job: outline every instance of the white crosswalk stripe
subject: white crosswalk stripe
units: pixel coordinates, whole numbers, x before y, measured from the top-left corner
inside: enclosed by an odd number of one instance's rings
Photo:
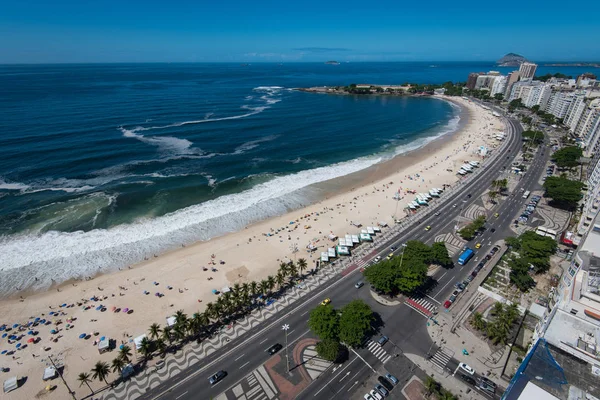
[[[432,313],[435,313],[437,309],[437,306],[433,304],[429,301],[424,298],[415,298],[411,297],[410,299],[419,305],[427,310]]]
[[[369,340],[368,345],[368,347],[369,351],[373,354],[383,363],[387,362],[391,357],[379,344],[373,341]]]
[[[451,358],[451,356],[447,354],[442,350],[438,350],[431,359],[430,361],[437,366],[442,370],[444,370],[444,369]]]
[[[356,264],[357,264],[358,268],[361,268],[367,264],[367,262],[363,259],[359,259],[361,260],[358,260]]]

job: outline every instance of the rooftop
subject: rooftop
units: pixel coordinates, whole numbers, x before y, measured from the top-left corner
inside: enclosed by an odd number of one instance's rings
[[[554,316],[548,327],[544,336],[547,342],[553,346],[584,360],[587,362],[600,365],[600,358],[597,353],[596,349],[600,349],[600,327],[577,316],[559,309]]]

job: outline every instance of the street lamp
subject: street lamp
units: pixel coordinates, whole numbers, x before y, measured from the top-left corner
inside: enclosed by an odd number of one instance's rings
[[[285,332],[286,344],[286,352],[287,370],[289,373],[290,369],[289,361],[288,348],[288,336],[289,324],[284,324],[282,327],[282,328]]]

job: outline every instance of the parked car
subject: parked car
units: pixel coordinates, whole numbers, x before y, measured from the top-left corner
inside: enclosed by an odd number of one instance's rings
[[[449,299],[450,302],[452,303],[456,300],[457,296],[455,295],[451,295]]]
[[[379,262],[381,260],[381,256],[376,256],[378,257],[375,257],[374,261],[377,262]]]
[[[227,374],[227,372],[220,370],[209,378],[209,382],[212,386],[213,385],[217,383],[223,379]]]
[[[381,346],[383,347],[388,341],[389,339],[387,336],[383,335],[378,339],[377,343]]]
[[[389,373],[388,372],[385,376],[387,379],[395,385],[397,385],[399,382],[399,380],[394,376]]]
[[[474,375],[475,371],[474,369],[465,363],[460,363],[458,368],[466,372],[471,375]]]
[[[281,351],[282,345],[278,343],[270,347],[267,351],[270,355],[275,355],[273,354],[277,353],[280,349]]]
[[[368,393],[366,394],[365,394],[363,398],[365,399],[363,400],[376,400]]]
[[[499,247],[498,246],[494,246],[491,250],[490,252],[493,256],[499,249]]]
[[[494,386],[492,386],[484,382],[481,382],[478,387],[483,391],[484,391],[493,395],[494,393],[495,395],[496,387]]]
[[[389,396],[389,391],[381,385],[379,384],[375,386],[375,390],[382,394],[385,397]]]
[[[446,300],[443,305],[443,307],[447,309],[452,305],[452,301],[448,300]]]
[[[469,275],[466,279],[467,282],[471,282],[474,278],[475,276],[471,274],[472,275]]]
[[[471,377],[460,373],[459,378],[464,381],[470,385],[475,386],[476,384],[476,380]]]
[[[382,376],[380,376],[379,375],[378,380],[386,389],[390,391],[392,390],[394,386],[389,380]]]
[[[457,290],[455,291],[459,292],[462,292],[465,288],[464,284],[461,282],[457,282],[455,285],[455,286]]]
[[[480,383],[486,383],[486,384],[495,388],[498,386],[495,383],[489,379],[485,377],[481,376],[479,379]]]
[[[373,389],[368,393],[376,400],[383,400],[383,396],[380,393]]]

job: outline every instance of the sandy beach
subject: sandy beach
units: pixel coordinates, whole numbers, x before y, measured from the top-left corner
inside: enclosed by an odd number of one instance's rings
[[[31,399],[46,388],[42,376],[50,355],[65,362],[64,377],[79,398],[90,393],[88,388],[77,383],[77,374],[90,371],[96,361],[112,362],[118,351],[99,354],[93,340],[102,336],[116,340],[117,345],[147,332],[150,325],[155,322],[164,327],[167,318],[180,309],[189,315],[204,309],[206,304],[217,299],[212,290],[239,283],[258,281],[276,273],[280,262],[294,258],[292,251],[294,243],[299,248],[296,258],[306,258],[310,270],[322,251],[333,244],[326,237],[330,233],[340,236],[361,232],[350,223],[357,220],[364,226],[373,226],[383,221],[392,226],[394,213],[399,218],[406,216],[404,208],[414,195],[406,194],[407,189],[425,193],[428,189],[454,184],[459,178],[456,172],[465,161],[482,159],[476,152],[483,144],[493,151],[500,143],[492,137],[505,129],[502,122],[488,111],[462,98],[450,98],[462,108],[462,127],[458,132],[439,139],[420,149],[334,182],[318,184],[317,190],[327,194],[327,198],[306,208],[248,226],[240,231],[185,247],[157,256],[142,263],[112,274],[99,276],[87,281],[69,282],[47,292],[30,294],[0,302],[1,325],[25,324],[37,317],[51,321],[49,325],[38,325],[32,329],[40,333],[28,336],[26,328],[21,344],[33,337],[40,337],[21,350],[15,350],[16,342],[8,344],[7,337],[0,339],[0,350],[15,351],[12,355],[0,354],[0,366],[10,368],[10,373],[3,373],[3,380],[13,376],[28,376],[24,386],[4,396],[8,399]],[[53,380],[58,388],[44,398],[59,399],[70,398],[61,380]],[[95,381],[90,385],[97,390],[105,386],[104,382]],[[311,242],[319,248],[311,254],[306,247]],[[130,309],[132,313],[112,312],[113,308]],[[399,203],[392,198],[397,190],[403,198]],[[88,339],[78,339],[82,333],[93,335]],[[107,309],[103,312],[95,308],[101,304]],[[52,323],[59,319],[63,321],[59,326]],[[58,334],[51,334],[50,329],[58,329]],[[109,382],[117,377],[111,372]],[[15,327],[8,334],[17,334]],[[49,340],[58,337],[56,343]]]

